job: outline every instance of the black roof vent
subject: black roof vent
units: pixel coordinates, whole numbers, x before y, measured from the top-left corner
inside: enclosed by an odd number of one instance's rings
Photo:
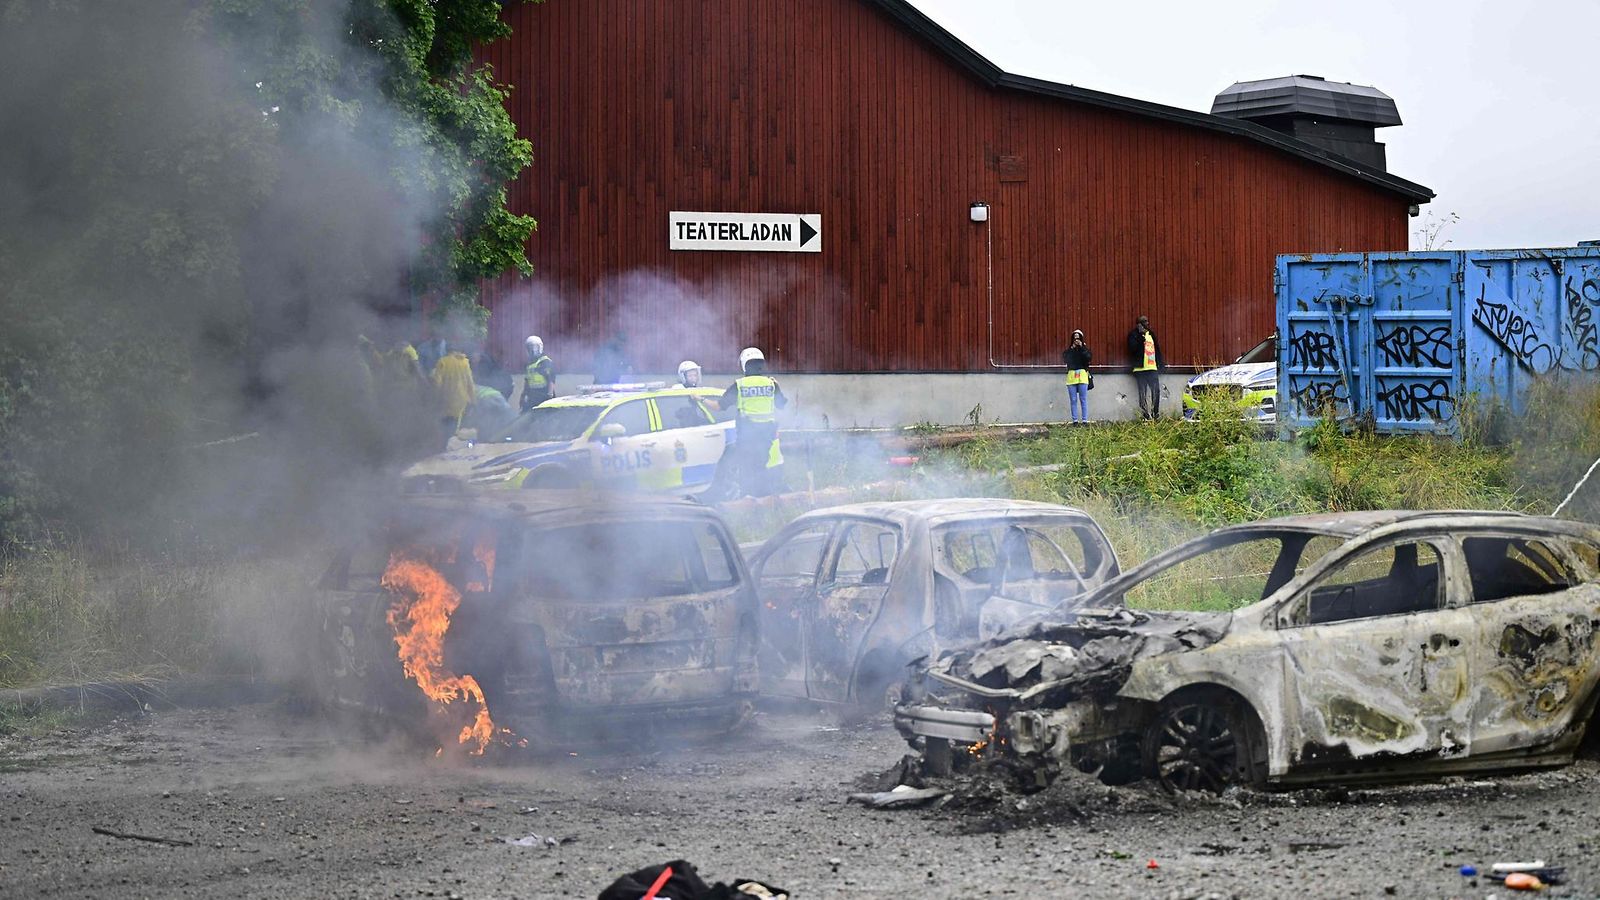
[[[1373,87],[1328,81],[1319,76],[1297,75],[1234,84],[1216,96],[1211,112],[1215,115],[1251,121],[1384,172],[1386,168],[1384,145],[1375,141],[1375,128],[1402,124],[1396,105],[1390,97]]]

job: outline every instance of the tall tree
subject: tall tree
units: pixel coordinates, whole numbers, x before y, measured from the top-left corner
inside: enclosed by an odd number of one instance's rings
[[[209,512],[241,520],[240,485],[282,504],[319,497],[353,462],[383,461],[382,423],[403,411],[374,409],[364,390],[354,335],[381,325],[370,310],[403,306],[425,292],[476,314],[472,288],[481,276],[529,268],[522,247],[535,222],[505,209],[505,185],[531,160],[530,146],[516,137],[491,73],[472,70],[471,47],[504,36],[495,0],[143,0],[139,3],[92,3],[81,0],[3,0],[0,11],[0,254],[0,544],[43,523],[144,533]],[[196,449],[252,430],[264,437],[221,450]]]

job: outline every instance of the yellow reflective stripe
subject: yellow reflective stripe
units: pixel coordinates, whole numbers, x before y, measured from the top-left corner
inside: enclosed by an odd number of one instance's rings
[[[652,431],[658,431],[663,430],[662,422],[656,400],[652,399],[647,401],[649,423]]]
[[[779,440],[775,437],[771,442],[766,467],[770,469],[782,465],[784,461],[781,451]]]

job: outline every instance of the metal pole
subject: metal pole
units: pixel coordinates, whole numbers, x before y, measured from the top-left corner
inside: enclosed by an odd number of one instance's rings
[[[1574,498],[1578,492],[1600,465],[1600,458],[1597,458],[1552,513],[1552,517],[1559,516],[1562,511]]]

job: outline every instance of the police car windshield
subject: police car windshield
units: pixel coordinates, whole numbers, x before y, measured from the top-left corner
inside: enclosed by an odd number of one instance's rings
[[[1277,347],[1276,337],[1272,336],[1261,342],[1237,360],[1237,364],[1277,363]]]
[[[570,441],[578,439],[598,418],[606,407],[599,405],[584,406],[541,406],[521,414],[501,431],[488,439],[495,442],[533,443],[555,441]]]

